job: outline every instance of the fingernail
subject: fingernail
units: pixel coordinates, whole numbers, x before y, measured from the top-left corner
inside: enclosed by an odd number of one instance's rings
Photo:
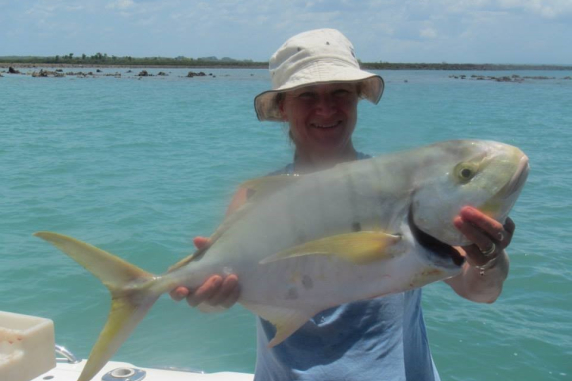
[[[467,206],[464,208],[465,212],[472,214],[473,214],[477,211],[476,210],[474,207],[471,206]]]

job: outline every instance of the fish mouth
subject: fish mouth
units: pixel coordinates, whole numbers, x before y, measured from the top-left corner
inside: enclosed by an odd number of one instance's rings
[[[437,257],[444,260],[445,263],[451,261],[452,261],[454,265],[459,267],[463,265],[466,259],[460,254],[458,250],[451,246],[424,232],[415,224],[411,207],[408,216],[408,222],[413,236],[418,243],[427,250]]]
[[[511,178],[507,183],[498,193],[501,197],[506,198],[512,195],[520,189],[521,189],[527,179],[529,171],[529,161],[527,156],[523,155],[520,159],[518,164],[517,169]]]

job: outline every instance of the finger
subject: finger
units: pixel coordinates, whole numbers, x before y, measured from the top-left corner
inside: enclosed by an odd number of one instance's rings
[[[481,252],[486,251],[491,248],[492,244],[494,243],[488,235],[484,232],[472,224],[473,223],[468,222],[461,217],[455,217],[454,224],[457,228],[466,238],[480,249]],[[464,246],[464,248],[470,247],[469,244],[468,246]]]
[[[507,218],[507,221],[505,222],[504,229],[502,245],[503,249],[509,246],[512,240],[514,234],[515,228],[515,224],[512,220]]]
[[[206,237],[198,236],[193,239],[193,241],[194,245],[198,248],[196,249],[200,249],[210,243],[210,239]]]
[[[467,262],[472,266],[483,266],[491,260],[491,257],[487,257],[483,255],[480,249],[477,245],[471,245],[463,247],[465,253]]]
[[[462,219],[466,222],[470,223],[481,229],[488,234],[491,238],[496,239],[500,237],[499,234],[503,232],[504,228],[502,224],[494,219],[486,215],[480,211],[472,207],[466,207],[461,210],[460,215]]]
[[[460,216],[464,221],[474,225],[474,226],[483,230],[495,244],[498,250],[500,251],[508,247],[511,241],[515,226],[513,221],[508,216],[504,226],[494,219],[488,216],[476,209],[471,207],[466,207],[461,210]],[[490,248],[491,246],[486,247]]]
[[[196,291],[192,293],[187,296],[187,302],[191,307],[195,307],[199,304],[210,298],[214,294],[216,293],[221,285],[222,281],[222,277],[217,275],[211,277],[200,286]]]
[[[180,301],[186,297],[187,297],[190,291],[186,288],[181,286],[174,289],[169,292],[170,297],[174,300],[176,301]]]
[[[237,284],[237,286],[233,288],[233,290],[226,300],[221,304],[226,308],[229,308],[235,304],[238,300],[240,295],[240,285]]]
[[[230,306],[232,303],[227,299],[233,294],[234,289],[238,287],[238,279],[236,275],[231,274],[224,279],[222,284],[218,291],[212,295],[213,296],[205,301],[205,302],[211,305],[219,305],[221,304]]]
[[[505,230],[510,234],[511,238],[516,228],[516,225],[512,219],[513,218],[507,217],[505,222],[504,225],[504,230]]]

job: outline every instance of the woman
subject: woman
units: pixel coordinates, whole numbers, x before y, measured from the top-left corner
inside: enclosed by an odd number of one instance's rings
[[[259,318],[257,323],[258,351],[255,380],[381,380],[439,380],[431,357],[421,309],[421,288],[395,295],[347,304],[321,312],[281,344],[271,349],[266,348],[274,333],[274,326]],[[377,104],[385,87],[381,77],[361,70],[354,54],[352,44],[338,31],[331,29],[308,31],[290,38],[269,60],[273,89],[256,96],[255,106],[259,120],[283,121],[288,123],[290,136],[295,146],[294,162],[273,174],[303,174],[331,167],[341,162],[364,159],[368,157],[356,151],[351,138],[357,123],[357,104],[361,97]],[[508,273],[508,258],[503,249],[509,245],[515,227],[510,219],[505,226],[470,207],[464,207],[455,220],[455,226],[474,244],[458,249],[467,259],[460,275],[445,281],[461,296],[473,301],[491,303],[499,296]],[[239,279],[232,274],[223,279],[219,276],[210,277],[200,288],[192,291],[182,287],[173,290],[171,296],[177,300],[187,299],[189,304],[204,309],[228,307],[235,303],[239,295]],[[230,213],[246,200],[246,190],[240,190],[234,198],[229,209]],[[208,239],[199,237],[194,240],[197,247],[208,244]]]

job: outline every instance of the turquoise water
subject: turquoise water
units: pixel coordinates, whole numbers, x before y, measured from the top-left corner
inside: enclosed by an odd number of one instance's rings
[[[252,105],[252,97],[269,86],[266,70],[204,70],[217,77],[180,78],[189,70],[149,69],[151,73],[166,71],[170,76],[138,79],[120,69],[104,69],[104,73],[123,72],[123,78],[36,78],[4,74],[0,83],[0,310],[44,316],[55,320],[57,342],[86,358],[106,318],[109,302],[106,289],[83,269],[54,248],[30,235],[37,230],[50,230],[77,237],[116,254],[151,272],[160,272],[193,250],[192,237],[210,234],[223,217],[229,199],[240,182],[270,172],[291,160],[292,151],[282,126],[257,122]],[[424,309],[433,355],[443,380],[572,380],[572,255],[568,230],[572,224],[572,81],[561,79],[503,83],[448,78],[452,74],[511,75],[515,72],[457,73],[438,71],[390,71],[381,73],[386,81],[386,91],[378,107],[362,101],[355,144],[361,151],[378,154],[446,139],[467,138],[495,139],[521,147],[530,157],[531,169],[528,183],[511,216],[518,224],[511,250],[511,272],[499,301],[491,305],[474,304],[459,297],[445,284],[433,284],[425,288]],[[143,366],[174,366],[199,368],[208,371],[254,371],[255,333],[253,315],[239,306],[224,314],[206,315],[163,297],[115,357]],[[517,72],[523,75],[570,76],[572,72]]]

